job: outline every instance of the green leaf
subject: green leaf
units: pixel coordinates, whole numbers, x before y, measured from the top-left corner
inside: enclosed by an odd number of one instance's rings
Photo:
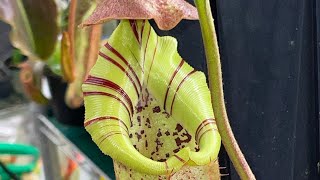
[[[209,179],[210,173],[205,168],[213,163],[217,158],[220,147],[220,136],[217,129],[212,108],[210,92],[206,83],[205,75],[201,72],[195,70],[181,58],[177,51],[177,41],[172,37],[159,37],[147,21],[143,20],[135,21],[122,20],[106,44],[100,50],[98,59],[82,87],[84,93],[85,113],[85,128],[91,135],[93,140],[103,152],[114,159],[116,166],[123,166],[138,173],[137,178],[146,174],[159,175],[171,175],[186,166],[197,166],[205,172],[204,179]],[[116,171],[117,176],[126,179],[129,172],[125,171]],[[199,169],[193,171],[199,173]]]
[[[11,25],[12,30],[10,36],[12,44],[17,48],[21,50],[21,52],[27,56],[32,59],[36,59],[45,60],[51,55],[54,50],[55,44],[57,37],[58,32],[57,21],[57,8],[54,0],[2,0],[0,8],[0,19],[6,22]]]
[[[18,67],[19,64],[22,63],[25,58],[21,53],[22,52],[18,49],[14,49],[12,52],[12,58],[11,56],[12,61],[10,62],[10,66],[17,67]]]
[[[58,42],[55,47],[55,49],[53,53],[48,59],[46,63],[50,68],[50,70],[56,74],[57,75],[62,76],[62,73],[60,61],[61,55],[61,44],[62,43]]]

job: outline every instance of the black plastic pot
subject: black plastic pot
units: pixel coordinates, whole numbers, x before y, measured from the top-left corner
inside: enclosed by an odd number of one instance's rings
[[[64,124],[76,126],[83,126],[84,118],[84,113],[85,111],[84,106],[80,106],[82,107],[76,109],[72,109],[67,106],[65,102],[65,94],[67,87],[67,83],[60,77],[50,72],[46,71],[45,73],[47,78],[52,98],[50,104],[52,108],[53,114],[57,119],[60,122]]]

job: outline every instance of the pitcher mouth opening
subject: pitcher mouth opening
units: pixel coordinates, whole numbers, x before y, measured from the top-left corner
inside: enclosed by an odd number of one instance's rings
[[[160,162],[164,162],[170,157],[179,152],[183,148],[188,147],[195,152],[199,151],[199,147],[195,140],[195,137],[192,132],[188,131],[181,122],[179,122],[172,118],[172,116],[162,108],[154,97],[149,93],[147,89],[144,89],[137,104],[134,108],[133,122],[129,130],[129,137],[132,144],[136,150],[149,159],[154,160]],[[149,113],[142,113],[147,112]]]
[[[172,118],[172,116],[162,108],[154,97],[149,93],[147,89],[144,89],[142,94],[137,104],[134,109],[135,113],[133,116],[133,121],[132,125],[129,129],[129,137],[132,144],[136,150],[149,159],[154,160],[160,162],[165,162],[169,157],[173,156],[177,153],[183,148],[188,147],[195,152],[199,150],[199,147],[195,140],[195,136],[181,123]]]
[[[201,163],[197,159],[196,155],[200,150],[199,143],[205,134],[210,131],[218,131],[214,128],[209,128],[205,129],[205,125],[215,124],[215,119],[208,119],[202,122],[195,131],[190,130],[184,125],[182,121],[178,121],[162,108],[154,97],[148,92],[147,88],[144,88],[137,104],[133,109],[133,113],[129,128],[124,122],[120,120],[121,126],[120,124],[121,129],[119,133],[110,132],[107,137],[103,136],[99,141],[98,145],[102,146],[103,141],[108,137],[116,134],[130,138],[130,145],[142,155],[150,160],[165,163],[166,174],[171,174],[177,171],[182,167],[188,165],[195,166],[200,165],[204,165],[216,160],[209,155],[209,159]],[[170,168],[168,164],[168,159],[175,159],[174,165],[175,163],[176,168]],[[90,126],[90,121],[85,124],[85,126]],[[206,153],[201,156],[208,156]],[[98,121],[105,118],[101,117]],[[120,119],[116,118],[114,119],[118,120]]]

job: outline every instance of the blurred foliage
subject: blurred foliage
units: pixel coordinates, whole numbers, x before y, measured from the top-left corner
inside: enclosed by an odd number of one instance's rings
[[[21,52],[19,49],[14,49],[12,52],[11,62],[10,65],[13,66],[17,66],[21,63],[26,60],[26,58]]]
[[[88,72],[96,61],[101,39],[102,25],[82,29],[77,26],[91,14],[96,6],[96,0],[6,0],[2,0],[0,7],[0,19],[10,24],[12,28],[11,33],[11,44],[18,49],[14,51],[9,65],[24,69],[22,75],[27,77],[21,77],[21,80],[28,79],[28,87],[43,75],[35,75],[32,67],[21,66],[25,59],[33,61],[27,66],[34,66],[38,60],[44,61],[54,74],[61,76],[69,83],[66,95],[66,101],[69,106],[75,108],[81,106],[83,102],[81,87],[82,82]],[[28,97],[35,97],[30,90],[41,89],[39,84],[33,84],[31,88],[27,88],[30,92]],[[67,33],[69,38],[63,40],[62,34]],[[34,78],[32,81],[28,78],[30,75]]]
[[[57,75],[61,76],[62,75],[60,62],[61,54],[61,44],[59,40],[58,43],[56,45],[54,53],[48,58],[47,62],[46,62],[49,67],[50,67],[51,71]]]
[[[0,19],[7,23],[11,25],[11,29],[10,38],[12,45],[17,48],[25,55],[29,57],[29,59],[40,60],[45,60],[53,53],[57,38],[58,33],[57,14],[58,16],[57,8],[56,4],[54,0],[2,0],[0,8]]]

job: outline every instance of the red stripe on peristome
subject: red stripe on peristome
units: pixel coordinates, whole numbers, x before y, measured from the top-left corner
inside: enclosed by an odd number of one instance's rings
[[[146,46],[144,52],[144,57],[142,67],[143,70],[144,68],[145,61],[146,55],[146,53],[148,45],[149,39],[151,32],[151,26],[150,26],[148,35],[146,43]]]
[[[147,86],[148,84],[148,83],[150,75],[151,69],[153,65],[155,57],[156,52],[158,45],[158,36],[157,36],[155,49],[154,50],[153,56],[149,69],[147,80]]]
[[[141,33],[141,40],[142,42],[143,33],[145,25],[145,21],[147,20],[143,20],[142,22]]]
[[[86,96],[95,95],[99,95],[111,97],[115,99],[121,103],[126,109],[129,115],[132,115],[133,113],[133,111],[130,112],[127,106],[121,99],[114,95],[109,93],[101,92],[83,92],[83,95]]]
[[[211,128],[209,129],[208,129],[202,133],[197,141],[198,144],[200,144],[200,141],[203,135],[208,132],[214,130],[215,131],[219,131],[215,128]]]
[[[118,85],[111,81],[101,78],[89,75],[84,84],[95,85],[107,88],[114,90],[120,94],[126,101],[129,105],[132,112],[133,112],[133,104],[130,98],[126,92]]]
[[[142,87],[142,86],[139,79],[137,75],[131,66],[125,58],[114,48],[108,43],[107,44],[106,42],[105,47],[113,53],[123,61],[128,67],[131,72],[134,76],[136,80],[138,83],[140,90],[141,93]]]
[[[117,62],[110,57],[105,54],[101,52],[99,52],[99,55],[107,60],[116,66],[124,72],[129,79],[133,85],[135,89],[137,96],[138,97],[139,97],[139,93],[136,85],[130,74]]]
[[[112,131],[107,134],[101,137],[102,138],[103,138],[98,144],[100,145],[103,141],[110,137],[114,135],[120,134],[125,136],[129,136],[128,135],[121,133],[123,132],[116,131]]]
[[[181,61],[177,68],[175,70],[172,76],[171,77],[170,81],[167,87],[167,90],[165,95],[164,106],[164,110],[166,110],[166,103],[169,90],[174,78],[175,77],[177,73],[181,68],[184,63],[183,59],[181,59]]]
[[[193,70],[185,76],[178,86],[174,94],[174,96],[171,104],[170,115],[172,114],[174,101],[175,101],[176,95],[181,86],[189,76],[196,72],[196,70]]]
[[[173,173],[174,169],[172,169],[168,178],[168,180],[171,180],[171,176],[172,177],[178,172],[174,172]]]
[[[197,139],[199,133],[206,125],[211,124],[215,124],[216,123],[214,118],[208,118],[210,119],[206,119],[201,122],[198,127],[195,134],[195,138]]]
[[[136,21],[134,20],[129,20],[131,27],[132,30],[134,34],[136,39],[137,39],[137,40],[140,45],[139,36],[137,30]]]
[[[140,41],[141,36],[139,36],[139,31],[138,33],[139,29],[137,24],[137,20],[134,20],[134,23],[135,27],[138,37],[139,44],[141,44],[141,39]]]
[[[165,163],[166,172],[168,175],[169,170],[168,166],[167,161],[163,162]]]
[[[123,129],[127,134],[129,134],[129,130],[128,130],[126,125],[125,127],[117,125],[107,124],[108,125],[99,126],[100,129],[104,129],[106,127],[114,126],[115,127],[119,127]]]
[[[132,51],[131,50],[129,47],[128,49],[133,57],[135,61],[136,61],[139,66],[139,67],[144,74],[144,69],[142,69],[142,68],[139,61]]]
[[[107,120],[115,120],[119,121],[126,129],[128,133],[129,131],[127,125],[120,119],[116,117],[110,116],[103,116],[99,117],[89,120],[88,121],[84,123],[84,127],[85,127],[97,122]]]
[[[172,155],[175,157],[180,161],[183,163],[185,163],[185,160],[180,157],[179,156],[175,154],[176,155]]]
[[[100,121],[109,120],[114,120],[121,121],[119,118],[111,116],[101,116],[103,117],[99,117],[86,121],[84,124],[85,127],[92,124]]]

